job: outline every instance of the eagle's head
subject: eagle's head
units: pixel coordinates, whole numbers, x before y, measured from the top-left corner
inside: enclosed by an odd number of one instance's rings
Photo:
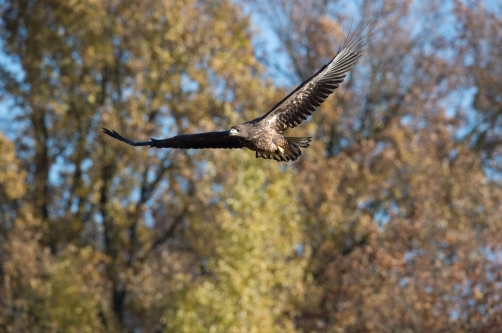
[[[231,127],[230,132],[230,136],[235,136],[245,138],[249,137],[248,136],[248,134],[247,127],[243,125],[245,124],[239,124],[241,125],[236,125]]]

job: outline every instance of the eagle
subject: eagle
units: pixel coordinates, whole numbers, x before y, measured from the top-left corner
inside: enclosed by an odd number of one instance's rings
[[[333,58],[317,72],[279,102],[268,112],[259,118],[236,125],[225,131],[179,135],[165,139],[150,139],[150,141],[134,141],[125,138],[115,131],[103,128],[104,133],[116,139],[133,146],[146,146],[160,148],[193,149],[234,149],[247,148],[256,152],[256,158],[273,159],[280,162],[296,161],[301,154],[301,148],[309,147],[312,137],[290,137],[284,136],[286,130],[296,127],[310,116],[344,80],[345,77],[365,50],[364,48],[369,42],[364,43],[365,38],[374,28],[370,28],[363,36],[363,32],[370,22],[361,27],[360,22],[353,33],[349,33]]]

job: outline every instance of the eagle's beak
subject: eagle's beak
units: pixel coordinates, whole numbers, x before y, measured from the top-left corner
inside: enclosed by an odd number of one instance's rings
[[[238,134],[237,130],[232,128],[230,131],[230,136],[233,136]]]

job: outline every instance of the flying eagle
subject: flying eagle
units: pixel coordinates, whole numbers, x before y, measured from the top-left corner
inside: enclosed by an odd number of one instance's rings
[[[363,43],[364,39],[372,29],[368,31],[365,35],[361,36],[369,22],[359,30],[360,23],[353,33],[349,33],[345,41],[340,47],[335,57],[310,78],[305,81],[264,115],[255,119],[232,127],[227,131],[180,135],[165,139],[156,140],[152,138],[148,141],[140,142],[127,139],[116,132],[103,128],[104,133],[114,138],[133,146],[147,146],[159,148],[194,149],[205,149],[209,148],[222,149],[236,149],[245,147],[256,152],[256,158],[272,159],[285,162],[297,160],[301,153],[300,148],[308,148],[312,137],[287,137],[283,135],[288,128],[294,128],[312,114],[340,84],[362,54],[367,43]]]

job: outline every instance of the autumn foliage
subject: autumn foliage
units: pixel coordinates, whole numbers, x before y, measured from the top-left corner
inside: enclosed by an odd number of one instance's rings
[[[446,1],[228,0],[7,0],[1,3],[0,118],[0,332],[502,332],[502,132],[502,7],[487,0]],[[164,150],[129,147],[100,133],[103,126],[139,139],[168,137],[176,134],[226,129],[235,124],[261,115],[333,56],[343,37],[364,16],[374,28],[366,52],[338,90],[292,136],[314,136],[314,142],[296,163],[284,164],[263,160],[244,150]]]

